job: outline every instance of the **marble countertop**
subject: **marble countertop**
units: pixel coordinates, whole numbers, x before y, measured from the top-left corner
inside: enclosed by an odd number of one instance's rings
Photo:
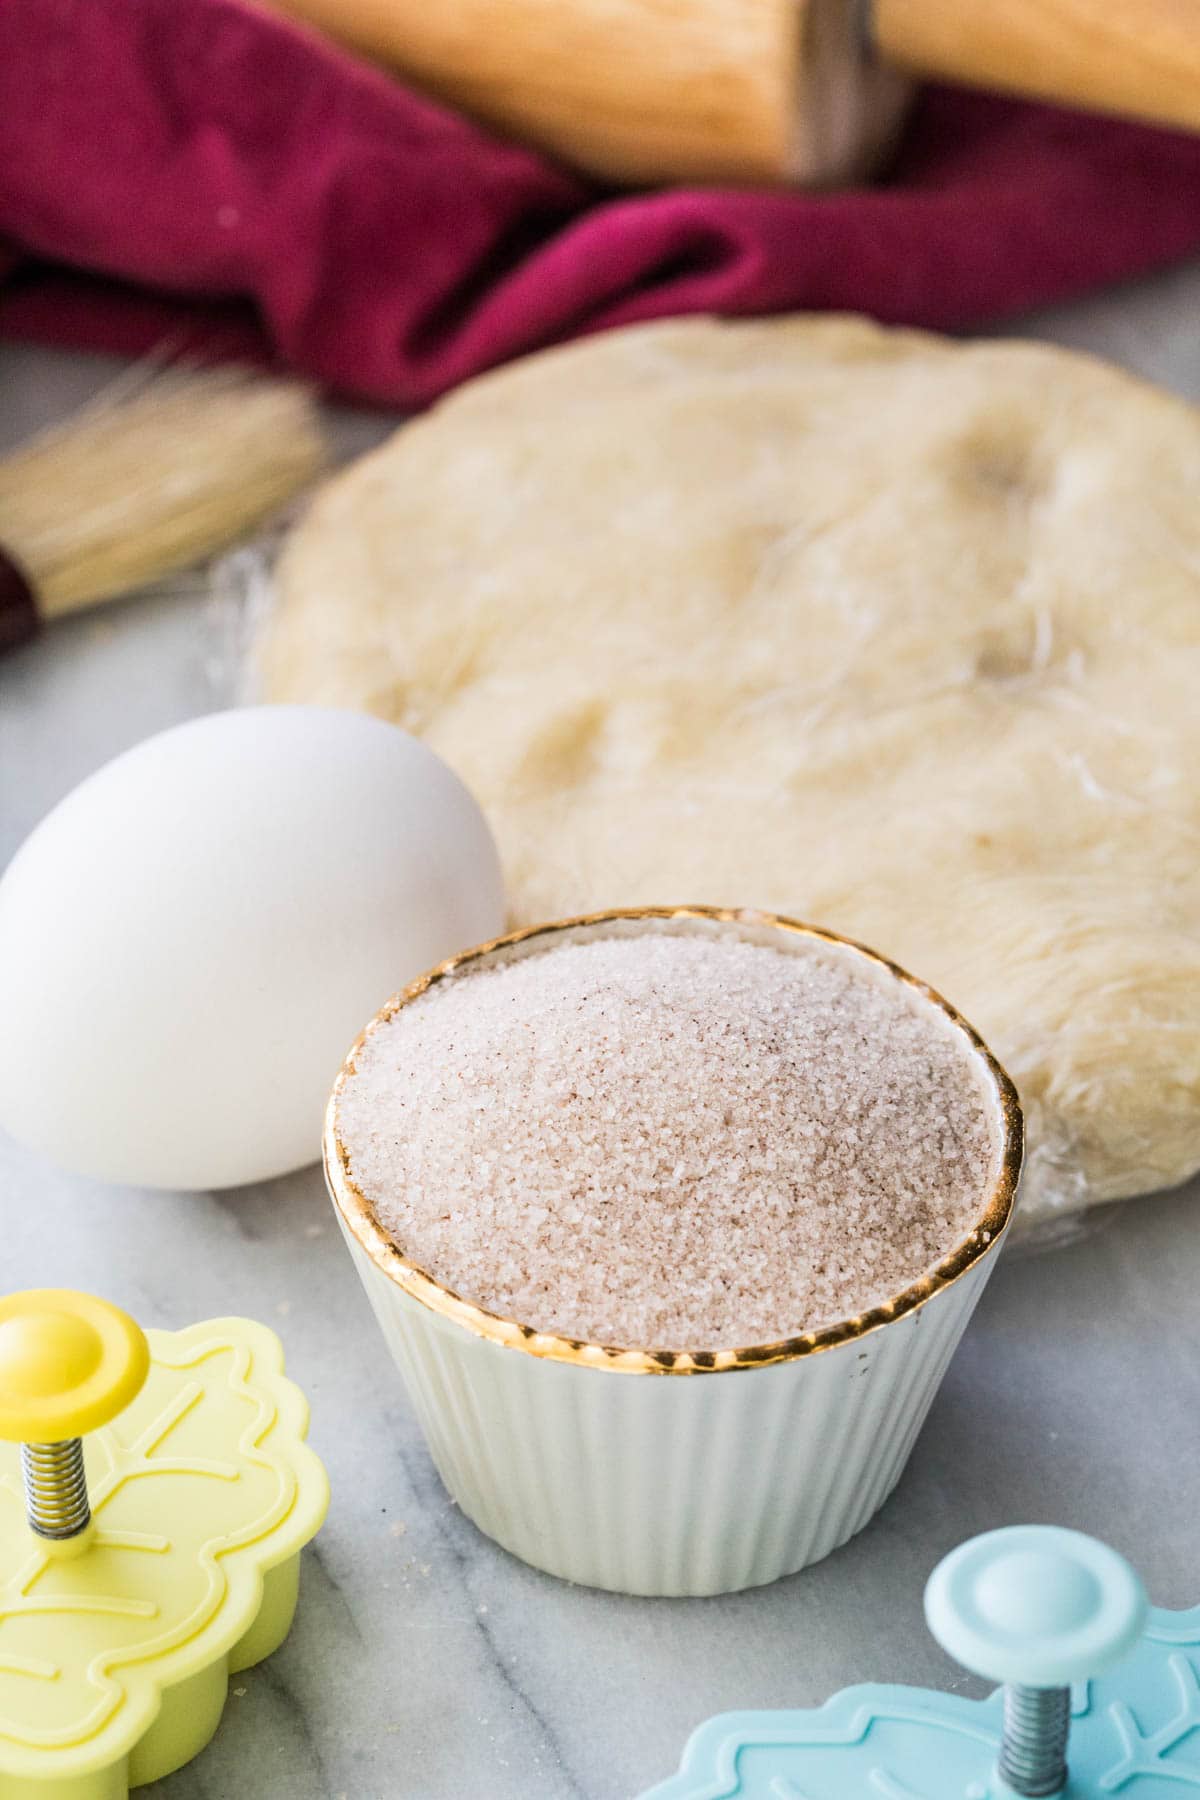
[[[460,1516],[441,1486],[335,1228],[318,1170],[222,1195],[181,1196],[105,1188],[64,1174],[0,1139],[3,1286],[74,1285],[110,1294],[148,1325],[177,1326],[217,1313],[244,1312],[274,1325],[312,1405],[312,1441],[330,1468],[334,1497],[327,1525],[305,1557],[301,1607],[290,1639],[273,1659],[237,1679],[215,1743],[176,1777],[141,1791],[154,1800],[626,1800],[673,1770],[690,1729],[715,1710],[818,1703],[849,1681],[900,1680],[982,1691],[951,1667],[923,1629],[920,1593],[933,1562],[968,1534],[1019,1520],[1070,1524],[1104,1537],[1136,1561],[1156,1602],[1179,1607],[1200,1601],[1195,1522],[1200,1468],[1200,1187],[1111,1209],[1058,1251],[1006,1253],[951,1369],[899,1489],[867,1531],[820,1566],[765,1590],[704,1601],[637,1600],[571,1588],[515,1562]],[[100,763],[153,730],[229,702],[230,687],[198,579],[52,631],[0,665],[0,865],[56,799]],[[1020,331],[1104,353],[1191,396],[1200,397],[1200,265],[1021,324]],[[0,346],[0,444],[68,410],[106,377],[101,361]],[[332,420],[346,454],[379,438],[391,422],[345,412]]]

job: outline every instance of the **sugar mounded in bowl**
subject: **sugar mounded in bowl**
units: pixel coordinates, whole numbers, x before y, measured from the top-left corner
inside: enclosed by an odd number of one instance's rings
[[[863,1527],[895,1487],[943,1372],[992,1270],[1010,1219],[1023,1154],[1021,1112],[1013,1086],[979,1039],[933,992],[863,949],[778,915],[698,906],[617,911],[540,926],[467,952],[418,980],[376,1014],[344,1062],[325,1117],[325,1175],[348,1246],[446,1485],[466,1515],[518,1557],[574,1582],[638,1594],[708,1594],[751,1587],[815,1563]]]
[[[349,1174],[404,1257],[465,1300],[536,1330],[607,1345],[694,1349],[767,1344],[849,1318],[897,1294],[946,1256],[976,1225],[1001,1174],[1002,1132],[986,1062],[947,1013],[885,967],[838,943],[798,934],[785,950],[725,933],[615,932],[464,967],[383,1018],[365,1037],[341,1086],[336,1119]]]

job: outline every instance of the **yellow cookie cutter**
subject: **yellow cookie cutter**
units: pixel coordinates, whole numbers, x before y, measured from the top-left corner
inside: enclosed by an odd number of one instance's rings
[[[0,1800],[124,1800],[130,1789],[170,1774],[202,1750],[219,1724],[230,1675],[263,1659],[281,1644],[293,1620],[298,1590],[300,1550],[318,1531],[329,1501],[325,1468],[304,1443],[308,1404],[283,1373],[283,1351],[275,1334],[251,1320],[218,1319],[177,1332],[143,1332],[126,1313],[89,1295],[46,1288],[0,1300]]]

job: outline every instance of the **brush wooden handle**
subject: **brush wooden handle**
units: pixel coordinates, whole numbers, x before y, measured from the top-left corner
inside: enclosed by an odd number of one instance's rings
[[[1200,0],[874,0],[874,38],[883,55],[914,73],[940,76],[1200,130]]]
[[[865,171],[889,140],[900,116],[906,84],[867,57],[859,19],[848,0],[274,0],[278,8],[306,19],[486,122],[604,179],[628,182],[830,182]]]
[[[37,637],[42,627],[33,590],[20,565],[0,543],[0,655]]]

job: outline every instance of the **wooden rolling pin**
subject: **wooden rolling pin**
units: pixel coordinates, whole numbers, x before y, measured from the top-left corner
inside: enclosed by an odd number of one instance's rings
[[[308,20],[475,116],[602,178],[631,182],[834,182],[868,170],[894,135],[909,75],[940,76],[1200,130],[1200,0],[275,0],[276,6]]]

